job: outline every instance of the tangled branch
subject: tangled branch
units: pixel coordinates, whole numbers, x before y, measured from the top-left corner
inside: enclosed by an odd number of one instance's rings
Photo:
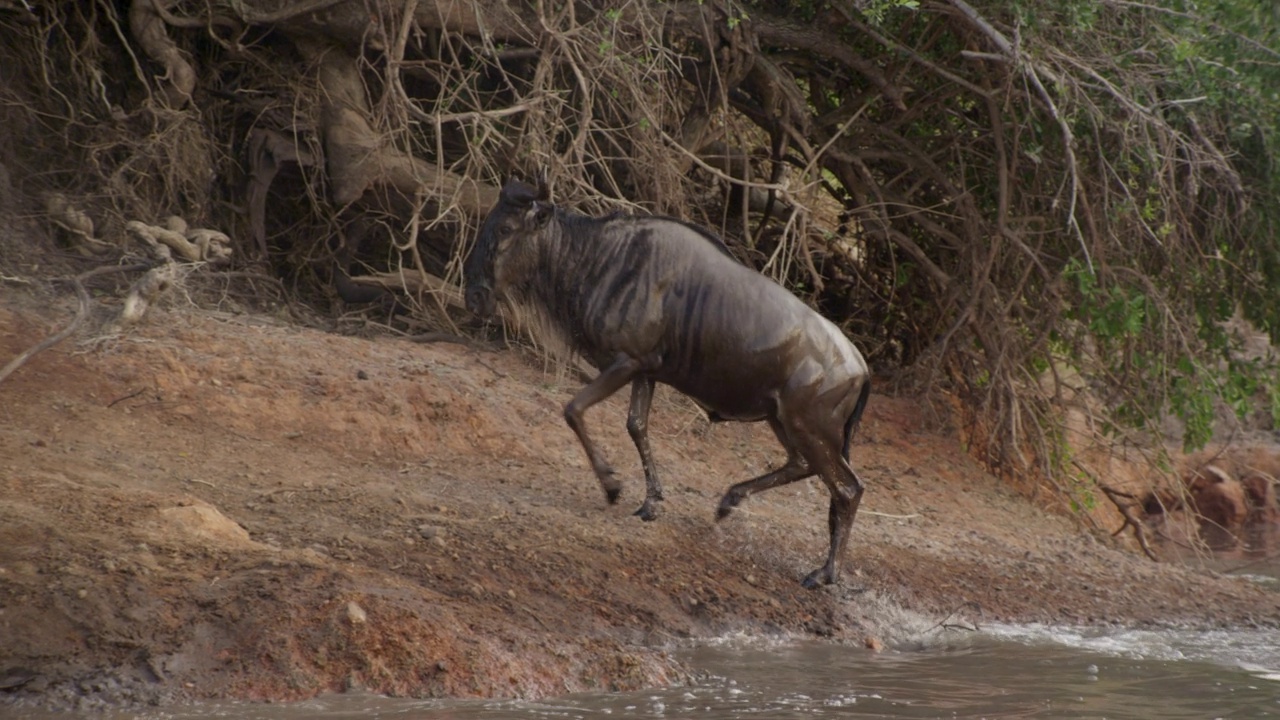
[[[124,266],[103,266],[81,273],[65,280],[71,283],[75,291],[78,303],[77,311],[71,320],[64,328],[16,356],[0,369],[0,382],[2,382],[36,355],[60,343],[75,333],[87,317],[91,307],[91,302],[84,283],[93,278],[109,274],[141,271],[150,268],[148,264],[136,264]]]

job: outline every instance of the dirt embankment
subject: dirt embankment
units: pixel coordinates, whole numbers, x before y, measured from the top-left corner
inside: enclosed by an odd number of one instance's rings
[[[152,703],[197,698],[297,698],[350,688],[419,696],[533,696],[679,682],[685,673],[663,650],[679,639],[739,632],[907,643],[955,610],[968,621],[1271,623],[1280,618],[1280,595],[1239,580],[1146,561],[1012,496],[965,456],[953,434],[927,430],[915,401],[874,395],[854,449],[854,463],[869,484],[840,586],[806,592],[797,582],[826,552],[826,497],[821,484],[803,483],[751,498],[727,521],[713,522],[715,505],[726,487],[782,459],[766,427],[709,424],[686,403],[661,391],[650,424],[668,495],[659,521],[645,524],[630,515],[644,494],[638,463],[624,428],[625,398],[615,398],[590,414],[591,425],[627,482],[622,504],[608,506],[560,412],[576,383],[543,370],[519,354],[336,336],[256,317],[161,311],[127,336],[61,345],[40,355],[0,385],[0,703]],[[50,333],[68,311],[38,310],[12,299],[0,305],[0,359],[6,360]]]

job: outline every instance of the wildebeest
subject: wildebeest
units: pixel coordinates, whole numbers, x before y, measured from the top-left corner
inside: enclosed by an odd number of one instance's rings
[[[647,418],[656,381],[668,384],[695,400],[713,420],[767,421],[788,455],[782,468],[731,486],[719,503],[717,517],[724,518],[747,496],[818,474],[830,491],[829,523],[830,545],[826,563],[803,579],[806,587],[834,583],[865,486],[847,462],[851,437],[865,406],[870,388],[868,369],[862,355],[839,329],[778,284],[735,260],[716,236],[672,218],[616,215],[597,219],[553,206],[545,182],[536,187],[511,179],[484,222],[465,265],[467,307],[480,318],[492,315],[498,297],[532,312],[602,372],[567,404],[563,415],[580,440],[610,504],[617,501],[622,486],[586,431],[584,411],[630,383],[632,391],[627,427],[641,457],[647,484],[646,498],[636,514],[645,520],[654,520],[662,493],[647,435]]]

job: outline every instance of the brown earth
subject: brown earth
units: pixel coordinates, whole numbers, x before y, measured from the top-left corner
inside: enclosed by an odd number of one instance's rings
[[[682,682],[687,673],[667,652],[681,641],[725,634],[817,636],[845,642],[908,647],[950,622],[1275,625],[1280,617],[1280,594],[1239,579],[1152,561],[1015,496],[966,456],[954,432],[932,429],[918,400],[874,395],[854,447],[854,464],[869,483],[841,584],[810,592],[798,582],[825,554],[826,490],[812,481],[754,497],[724,522],[713,521],[716,503],[728,484],[762,472],[782,457],[764,426],[710,425],[684,399],[660,390],[651,428],[668,495],[659,521],[645,524],[630,515],[644,493],[638,462],[624,428],[625,397],[613,398],[588,417],[627,482],[622,503],[608,507],[560,410],[577,383],[525,354],[334,335],[259,316],[169,308],[123,336],[97,338],[92,329],[38,356],[0,385],[0,704],[89,707],[213,698],[290,699],[355,688],[411,696],[536,696]],[[11,284],[0,297],[0,361],[6,361],[65,324],[72,306],[16,292]]]

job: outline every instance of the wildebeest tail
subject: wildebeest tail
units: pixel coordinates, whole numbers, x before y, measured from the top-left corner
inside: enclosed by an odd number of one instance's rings
[[[849,460],[851,440],[859,424],[869,396],[871,387],[870,379],[866,378],[863,382],[859,397],[852,412],[846,422],[844,430],[845,434],[843,449],[843,455],[847,461]]]

